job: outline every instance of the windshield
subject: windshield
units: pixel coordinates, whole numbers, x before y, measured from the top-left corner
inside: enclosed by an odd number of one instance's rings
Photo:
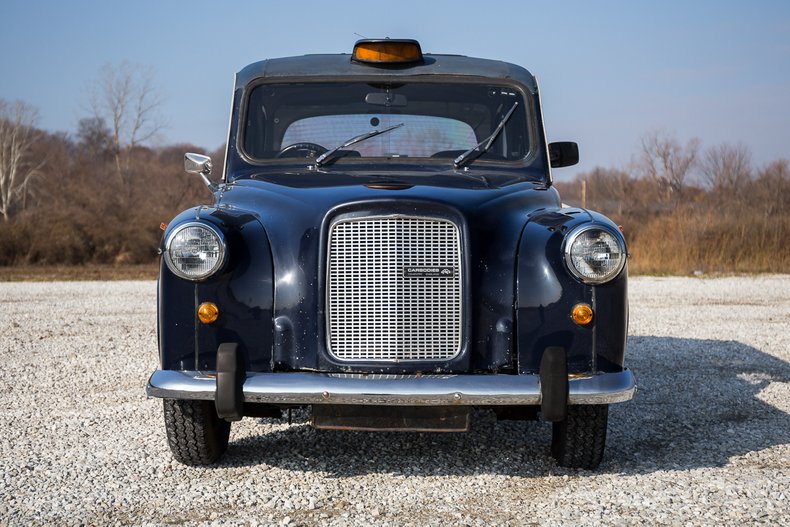
[[[319,164],[351,163],[369,158],[393,158],[427,160],[451,166],[454,160],[490,137],[501,123],[506,122],[487,150],[468,162],[514,163],[524,159],[530,151],[529,128],[522,93],[511,86],[449,82],[429,82],[388,84],[356,82],[261,84],[250,93],[243,137],[244,150],[249,157],[260,161],[306,159],[313,161],[320,157]],[[519,109],[505,119],[515,106]]]

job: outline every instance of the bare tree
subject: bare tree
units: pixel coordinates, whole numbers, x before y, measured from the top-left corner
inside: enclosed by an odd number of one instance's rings
[[[95,160],[107,157],[114,152],[114,144],[112,132],[106,125],[104,119],[94,117],[80,119],[78,123],[77,136],[80,146],[87,154],[91,158]]]
[[[20,101],[15,102],[12,106],[0,98],[0,211],[5,221],[9,220],[13,209],[17,202],[25,196],[29,182],[37,173],[43,165],[43,161],[33,158],[31,150],[41,134],[34,126],[37,119],[37,111],[32,107]]]
[[[131,154],[134,148],[152,139],[165,126],[158,111],[164,100],[154,85],[152,69],[124,62],[117,66],[107,64],[101,68],[98,86],[91,95],[90,103],[94,116],[94,123],[107,124],[111,135],[111,143],[117,174],[122,184],[128,184]]]
[[[764,212],[765,218],[770,218],[776,216],[782,217],[790,212],[790,162],[785,159],[777,159],[758,171],[756,179],[751,187],[751,193],[756,199],[755,208]]]
[[[752,178],[751,153],[748,147],[742,143],[732,145],[726,143],[707,149],[702,165],[702,172],[708,184],[716,191],[736,191],[741,189]]]
[[[642,175],[657,182],[664,192],[669,202],[674,196],[676,203],[680,198],[687,179],[696,165],[701,141],[695,138],[688,141],[684,147],[674,138],[663,132],[655,131],[643,136],[641,156],[637,164],[637,171]]]
[[[577,179],[586,180],[591,203],[594,208],[610,213],[615,213],[619,217],[623,215],[625,208],[631,197],[631,190],[633,186],[633,180],[627,172],[612,168],[595,167],[591,172],[580,174]]]

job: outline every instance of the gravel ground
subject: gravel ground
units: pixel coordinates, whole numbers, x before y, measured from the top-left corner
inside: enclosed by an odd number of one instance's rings
[[[463,525],[652,524],[689,525],[790,524],[790,275],[726,278],[636,278],[631,281],[631,321],[628,362],[638,378],[639,392],[632,402],[611,407],[607,454],[596,472],[560,469],[547,454],[551,428],[545,423],[497,422],[489,412],[478,412],[469,434],[367,433],[314,431],[299,413],[291,425],[268,419],[247,419],[233,426],[230,450],[219,466],[191,469],[173,462],[166,444],[160,401],[144,397],[144,383],[157,364],[155,333],[155,286],[154,282],[0,283],[0,303],[5,314],[0,334],[0,525],[78,524],[389,525],[459,524]]]

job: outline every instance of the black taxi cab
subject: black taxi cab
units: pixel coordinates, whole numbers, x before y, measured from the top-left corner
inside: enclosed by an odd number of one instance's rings
[[[496,60],[423,53],[417,40],[358,40],[351,54],[312,55],[265,60],[247,66],[236,75],[224,168],[215,178],[210,158],[189,152],[185,157],[186,171],[199,175],[214,196],[210,203],[189,208],[170,221],[162,239],[158,293],[159,367],[148,380],[147,395],[163,399],[166,434],[174,457],[185,464],[213,464],[227,450],[231,423],[246,417],[280,417],[284,408],[307,407],[313,427],[345,430],[466,431],[476,410],[488,408],[504,419],[540,419],[553,423],[551,453],[561,466],[593,469],[603,457],[609,405],[633,398],[635,378],[624,366],[627,326],[627,248],[615,223],[594,211],[564,206],[552,181],[552,170],[579,162],[575,142],[547,142],[537,81],[525,68]]]

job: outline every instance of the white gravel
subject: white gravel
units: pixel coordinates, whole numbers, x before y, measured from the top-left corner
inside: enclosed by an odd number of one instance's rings
[[[146,399],[143,385],[157,364],[155,328],[155,286],[154,282],[0,283],[0,365],[0,525],[215,524],[248,525],[555,525],[644,524],[691,525],[790,524],[790,275],[723,278],[636,278],[631,281],[631,321],[628,362],[638,378],[639,391],[634,401],[612,407],[606,456],[598,472],[559,469],[548,455],[549,427],[546,423],[497,422],[488,412],[479,412],[470,434],[367,433],[315,431],[297,414],[293,424],[249,418],[233,426],[230,450],[219,467],[189,468],[173,462],[166,445],[160,400]]]

